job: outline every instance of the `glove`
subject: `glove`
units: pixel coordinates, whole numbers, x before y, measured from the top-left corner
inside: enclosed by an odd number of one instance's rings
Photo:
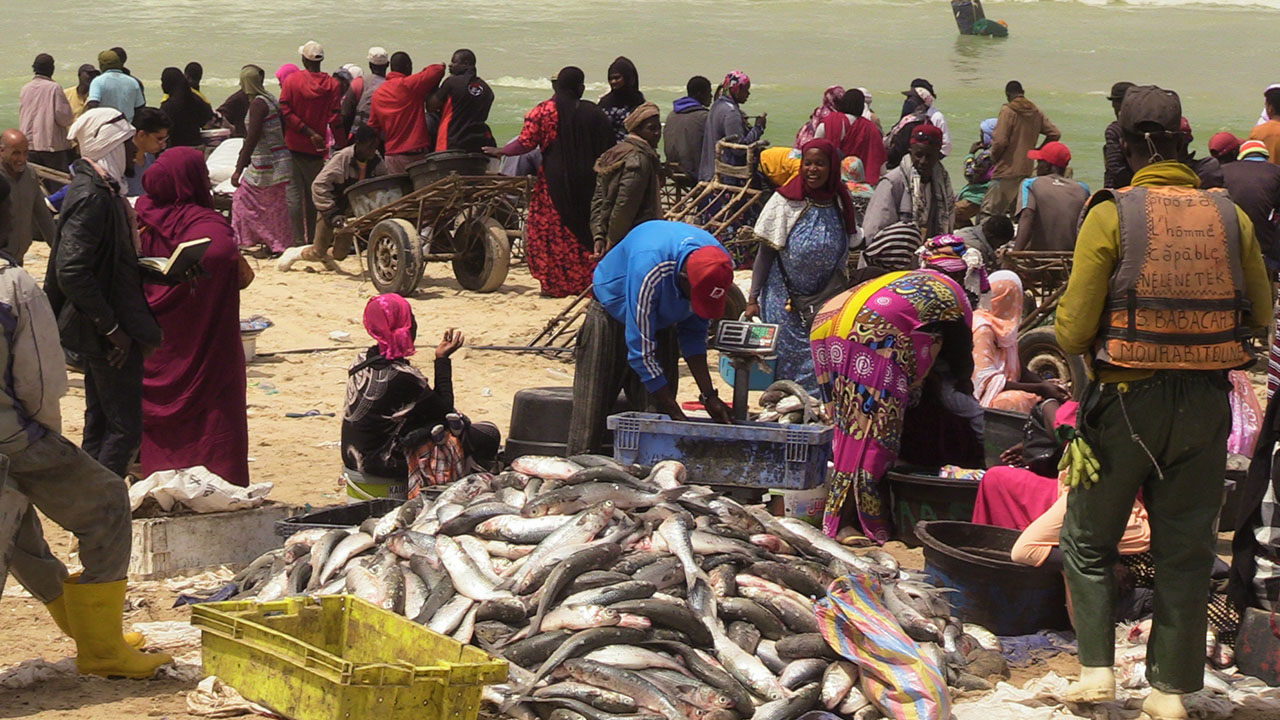
[[[1064,485],[1073,488],[1083,485],[1087,489],[1100,480],[1100,464],[1091,448],[1081,435],[1075,434],[1070,440],[1058,464],[1059,471],[1066,473],[1062,481]]]

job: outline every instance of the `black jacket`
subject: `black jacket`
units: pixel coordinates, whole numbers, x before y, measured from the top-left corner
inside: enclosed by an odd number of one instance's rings
[[[87,161],[77,160],[72,168],[72,180],[62,206],[58,230],[45,279],[45,290],[58,321],[63,347],[93,357],[104,357],[110,345],[105,336],[118,325],[133,341],[147,347],[160,346],[162,334],[145,298],[124,199]]]

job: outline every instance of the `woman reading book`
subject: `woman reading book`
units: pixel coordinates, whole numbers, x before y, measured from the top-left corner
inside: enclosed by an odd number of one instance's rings
[[[238,251],[229,223],[213,209],[208,173],[202,153],[192,148],[173,148],[162,154],[143,179],[147,194],[137,202],[142,256],[169,257],[181,243],[206,238],[211,241],[201,260],[204,272],[196,279],[175,285],[146,283],[146,298],[164,333],[162,345],[146,359],[143,398],[144,429],[141,456],[143,477],[157,471],[202,465],[234,485],[249,485],[246,401],[246,371],[239,326],[239,292],[251,282],[254,274]]]

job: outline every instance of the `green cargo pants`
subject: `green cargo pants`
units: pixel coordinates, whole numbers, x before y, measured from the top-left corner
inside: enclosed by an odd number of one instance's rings
[[[1101,479],[1091,488],[1076,487],[1070,492],[1061,540],[1066,578],[1071,592],[1081,665],[1088,667],[1111,667],[1114,662],[1114,610],[1118,591],[1113,569],[1118,557],[1117,547],[1137,493],[1141,490],[1151,525],[1155,600],[1153,625],[1147,653],[1147,678],[1153,687],[1166,692],[1194,692],[1202,687],[1205,658],[1206,604],[1215,549],[1214,524],[1220,509],[1230,424],[1229,387],[1221,371],[1160,371],[1152,378],[1125,384],[1091,384],[1081,402],[1079,425],[1101,464]]]

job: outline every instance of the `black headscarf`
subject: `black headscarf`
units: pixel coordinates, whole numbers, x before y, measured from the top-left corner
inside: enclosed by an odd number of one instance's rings
[[[611,91],[600,100],[600,106],[604,108],[620,107],[630,109],[634,109],[645,102],[645,97],[639,88],[638,72],[633,62],[626,57],[620,56],[609,66],[608,75],[620,74],[624,81],[622,87]]]
[[[585,88],[585,76],[581,69],[571,66],[564,68],[558,73],[553,101],[558,113],[557,139],[543,152],[543,168],[548,184],[548,191],[564,225],[573,232],[585,248],[594,248],[589,227],[590,206],[596,179],[594,165],[597,158],[615,143],[609,118],[595,104],[581,99]]]
[[[194,93],[183,71],[176,67],[167,67],[162,71],[161,82],[162,90],[168,95],[168,99],[163,102],[160,109],[168,116],[172,124],[169,135],[169,145],[194,147],[202,144],[200,129],[212,119],[213,113],[210,105]]]

